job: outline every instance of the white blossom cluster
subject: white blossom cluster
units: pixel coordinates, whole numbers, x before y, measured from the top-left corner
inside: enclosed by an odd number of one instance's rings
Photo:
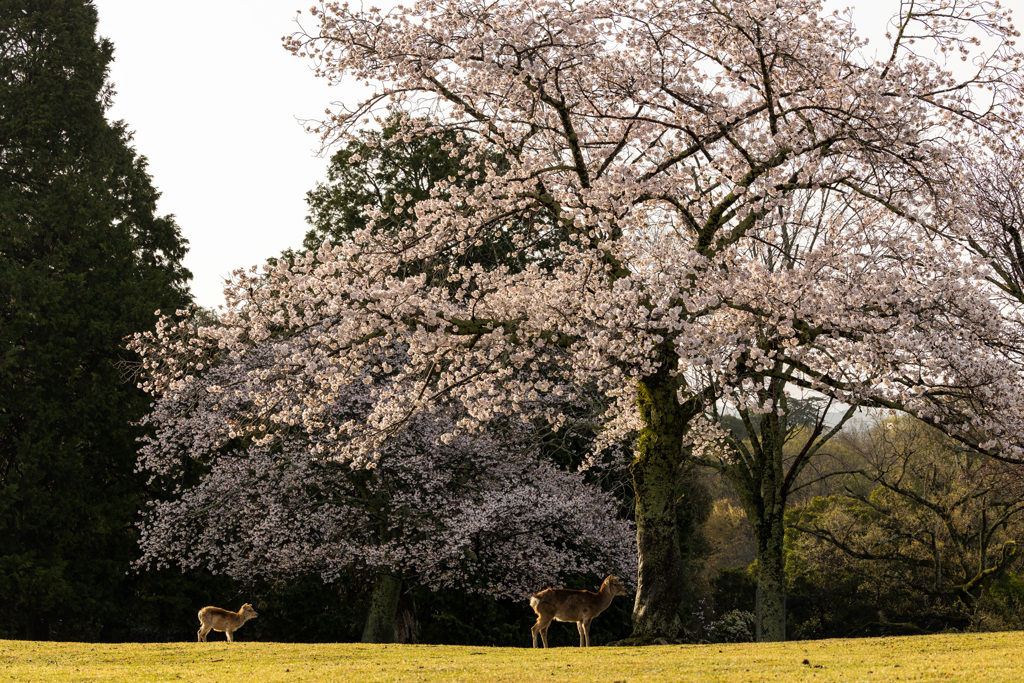
[[[141,566],[203,568],[242,579],[315,573],[332,582],[345,572],[396,573],[434,589],[458,587],[497,596],[518,597],[569,574],[582,572],[635,574],[636,556],[633,526],[618,516],[616,499],[578,473],[562,470],[538,455],[535,435],[522,423],[452,438],[452,411],[442,409],[414,416],[377,452],[371,468],[358,468],[325,454],[319,443],[337,444],[336,425],[361,420],[373,405],[362,381],[340,387],[337,404],[302,426],[284,425],[260,400],[262,382],[277,384],[288,371],[280,356],[281,344],[264,340],[236,361],[220,357],[178,388],[165,391],[146,420],[154,430],[140,452],[139,469],[168,494],[150,504],[141,527]]]
[[[312,306],[360,311],[366,328],[410,340],[412,378],[434,375],[446,399],[464,404],[474,418],[516,413],[542,387],[523,381],[506,384],[507,372],[538,372],[552,356],[561,359],[556,390],[595,376],[615,402],[605,417],[610,442],[638,427],[630,387],[665,364],[687,378],[685,391],[768,412],[756,377],[785,371],[794,381],[851,403],[903,408],[1003,457],[1021,457],[1021,298],[1007,301],[991,283],[1001,271],[986,244],[979,205],[969,197],[972,169],[1020,145],[1022,62],[1009,12],[994,2],[934,0],[904,5],[892,19],[888,45],[869,48],[846,17],[814,0],[495,2],[423,0],[385,14],[328,1],[310,9],[320,28],[287,37],[284,44],[332,82],[355,76],[373,88],[373,95],[355,107],[338,109],[318,127],[326,145],[344,137],[372,118],[408,112],[408,136],[453,129],[480,150],[466,169],[489,169],[469,191],[455,179],[433,199],[406,209],[416,220],[398,235],[370,227],[349,243],[327,249],[299,270],[316,282],[345,270],[348,283]],[[452,261],[507,229],[511,217],[546,215],[543,227],[515,234],[527,254],[554,229],[557,255],[516,273],[467,266],[449,271],[445,283],[401,275],[406,263]]]

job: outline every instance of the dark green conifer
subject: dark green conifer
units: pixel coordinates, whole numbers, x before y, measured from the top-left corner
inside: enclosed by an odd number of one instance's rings
[[[90,0],[0,0],[0,637],[61,638],[101,638],[101,627],[124,619],[128,604],[126,571],[134,553],[133,524],[143,484],[133,475],[137,432],[132,423],[146,411],[147,398],[124,379],[125,337],[153,325],[155,309],[183,307],[191,302],[185,285],[190,275],[181,264],[187,246],[172,218],[155,216],[157,192],[123,122],[109,123],[105,116],[113,94],[106,77],[113,53],[111,42],[96,37],[97,13]]]

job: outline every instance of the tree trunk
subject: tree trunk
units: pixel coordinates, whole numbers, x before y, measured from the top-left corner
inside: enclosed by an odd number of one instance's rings
[[[758,642],[769,642],[784,641],[786,637],[785,580],[784,564],[785,560],[783,549],[784,534],[783,519],[779,516],[763,527],[756,535],[758,554],[757,567],[756,638]]]
[[[663,372],[638,384],[638,406],[645,426],[641,433],[631,471],[635,494],[635,519],[637,527],[638,557],[638,583],[633,615],[633,638],[646,640],[661,638],[673,639],[679,635],[682,625],[679,612],[684,596],[684,587],[689,584],[677,527],[677,483],[683,451],[682,440],[691,412],[679,406],[676,396],[678,381]]]
[[[394,626],[401,593],[402,581],[399,577],[387,574],[378,574],[374,585],[367,619],[362,637],[362,643],[394,643],[395,631]]]
[[[404,644],[416,644],[418,640],[418,627],[415,615],[415,604],[409,591],[401,592],[394,623],[394,642]]]
[[[785,596],[784,517],[788,490],[783,471],[783,449],[786,438],[786,416],[771,411],[762,418],[757,426],[745,416],[744,420],[749,431],[750,451],[735,464],[725,467],[722,472],[732,483],[751,525],[757,548],[756,637],[758,642],[785,641]],[[772,397],[777,404],[785,400],[781,392],[781,384],[776,384]]]

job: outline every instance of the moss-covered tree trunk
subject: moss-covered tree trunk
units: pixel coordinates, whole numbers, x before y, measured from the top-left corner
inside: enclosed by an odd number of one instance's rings
[[[757,596],[756,635],[758,642],[771,642],[786,640],[785,577],[783,544],[784,530],[781,515],[777,518],[768,521],[769,528],[755,534],[758,554],[757,577]]]
[[[401,594],[402,584],[401,578],[388,574],[379,574],[376,578],[366,622],[362,638],[362,643],[389,643],[394,642],[395,632],[395,621]]]
[[[684,588],[689,584],[677,526],[677,485],[683,453],[683,438],[690,420],[696,412],[693,405],[679,406],[676,393],[681,381],[664,370],[638,383],[638,405],[644,425],[631,468],[631,472],[635,493],[635,516],[638,546],[638,583],[633,615],[633,639],[677,638],[682,626],[679,611],[684,598]]]
[[[760,443],[760,456],[764,461],[760,469],[760,501],[757,518],[753,523],[758,552],[757,587],[758,591],[757,638],[759,642],[785,641],[785,598],[784,519],[787,489],[783,472],[783,451],[786,435],[786,416],[772,412],[764,416],[761,424]],[[783,399],[778,390],[774,396],[777,406]]]

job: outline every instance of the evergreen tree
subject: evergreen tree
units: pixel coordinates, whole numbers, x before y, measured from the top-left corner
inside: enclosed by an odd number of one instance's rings
[[[172,218],[155,216],[158,193],[152,186],[144,158],[136,155],[124,122],[111,123],[104,117],[114,92],[106,80],[113,45],[96,36],[97,14],[90,0],[0,0],[0,540],[0,637],[102,637],[102,627],[124,619],[129,606],[126,570],[135,552],[133,523],[143,486],[134,474],[137,427],[132,426],[149,404],[140,390],[123,381],[124,337],[152,325],[154,309],[184,307],[191,302],[185,285],[190,276],[181,263],[187,246]]]
[[[469,196],[481,190],[482,179],[489,170],[501,173],[506,163],[498,154],[471,155],[471,137],[458,132],[430,129],[430,118],[415,119],[425,128],[413,135],[402,127],[406,117],[395,115],[385,120],[382,130],[361,130],[332,156],[327,179],[307,194],[309,230],[304,238],[303,251],[314,253],[326,240],[336,245],[349,239],[372,223],[376,229],[395,234],[408,229],[415,223],[418,204],[440,199],[451,201],[453,192]],[[547,268],[557,256],[557,239],[564,237],[564,229],[542,211],[528,211],[521,215],[500,216],[493,221],[488,239],[476,241],[458,258],[425,261],[408,266],[404,272],[410,274],[424,270],[430,273],[432,281],[443,281],[459,267],[476,264],[491,270],[502,267],[513,273],[521,272],[529,264]],[[470,215],[476,211],[473,202],[464,200],[460,205],[460,211]],[[283,255],[290,259],[297,255],[293,250]]]

